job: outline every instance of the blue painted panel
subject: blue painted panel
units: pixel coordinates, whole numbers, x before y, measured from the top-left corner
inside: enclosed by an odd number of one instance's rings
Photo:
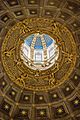
[[[43,49],[41,38],[42,37],[37,37],[36,40],[34,48],[37,49]]]
[[[45,34],[44,37],[45,43],[46,41],[46,46],[49,47],[53,42],[53,40],[48,36],[50,35]]]
[[[33,42],[34,34],[30,35],[30,36],[26,38],[25,43],[26,44],[29,46],[31,46],[32,40]]]
[[[36,49],[43,49],[42,42],[40,35],[39,34],[36,38],[36,41],[34,47]],[[51,39],[49,35],[45,34],[44,35],[44,39],[47,47],[48,47],[54,42],[56,42],[52,39]],[[25,43],[27,45],[30,47],[34,38],[34,35],[36,34],[34,34],[30,35],[30,36],[26,38]]]

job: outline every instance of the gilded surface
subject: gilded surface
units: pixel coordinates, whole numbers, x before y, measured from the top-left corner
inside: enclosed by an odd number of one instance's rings
[[[6,72],[11,80],[18,85],[23,88],[33,90],[45,90],[52,89],[66,80],[68,80],[69,77],[73,70],[75,66],[76,60],[76,45],[74,41],[74,39],[71,33],[66,27],[59,23],[54,21],[55,20],[40,18],[32,18],[30,19],[26,19],[23,21],[18,23],[11,29],[9,31],[6,36],[2,46],[1,54],[2,58],[2,62]],[[59,57],[55,64],[50,68],[48,70],[40,71],[36,71],[28,68],[21,59],[20,56],[20,52],[21,46],[24,41],[25,38],[31,34],[33,34],[34,33],[44,33],[49,35],[56,40],[57,44],[59,47]]]

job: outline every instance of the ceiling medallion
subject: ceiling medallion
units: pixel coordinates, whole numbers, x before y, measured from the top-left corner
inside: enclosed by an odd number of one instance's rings
[[[76,52],[76,45],[73,37],[71,33],[68,29],[68,28],[64,26],[58,22],[56,22],[52,19],[44,18],[29,18],[31,19],[26,19],[23,21],[18,23],[11,28],[7,34],[4,41],[3,42],[1,52],[1,56],[3,65],[5,70],[7,74],[11,80],[12,81],[19,86],[25,89],[40,91],[43,90],[47,90],[52,89],[57,86],[61,84],[66,80],[67,80],[70,75],[72,72],[75,66],[77,53]]]

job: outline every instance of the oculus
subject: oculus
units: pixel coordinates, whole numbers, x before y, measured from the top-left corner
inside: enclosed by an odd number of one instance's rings
[[[43,34],[35,33],[36,34],[32,34],[25,39],[23,44],[21,46],[21,51],[20,56],[21,54],[21,59],[23,59],[25,65],[26,65],[30,68],[34,70],[45,70],[49,68],[54,65],[57,60],[59,56],[59,49],[58,45],[57,45],[55,40],[48,35],[47,34]]]

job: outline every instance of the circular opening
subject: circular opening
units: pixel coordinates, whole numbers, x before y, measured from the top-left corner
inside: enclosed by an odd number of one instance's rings
[[[32,34],[25,39],[23,44],[21,45],[21,49],[20,54],[21,58],[23,61],[25,65],[34,70],[45,70],[49,68],[53,65],[54,65],[57,60],[59,56],[59,49],[58,45],[57,45],[55,40],[47,34],[43,34],[35,33],[36,34]]]

